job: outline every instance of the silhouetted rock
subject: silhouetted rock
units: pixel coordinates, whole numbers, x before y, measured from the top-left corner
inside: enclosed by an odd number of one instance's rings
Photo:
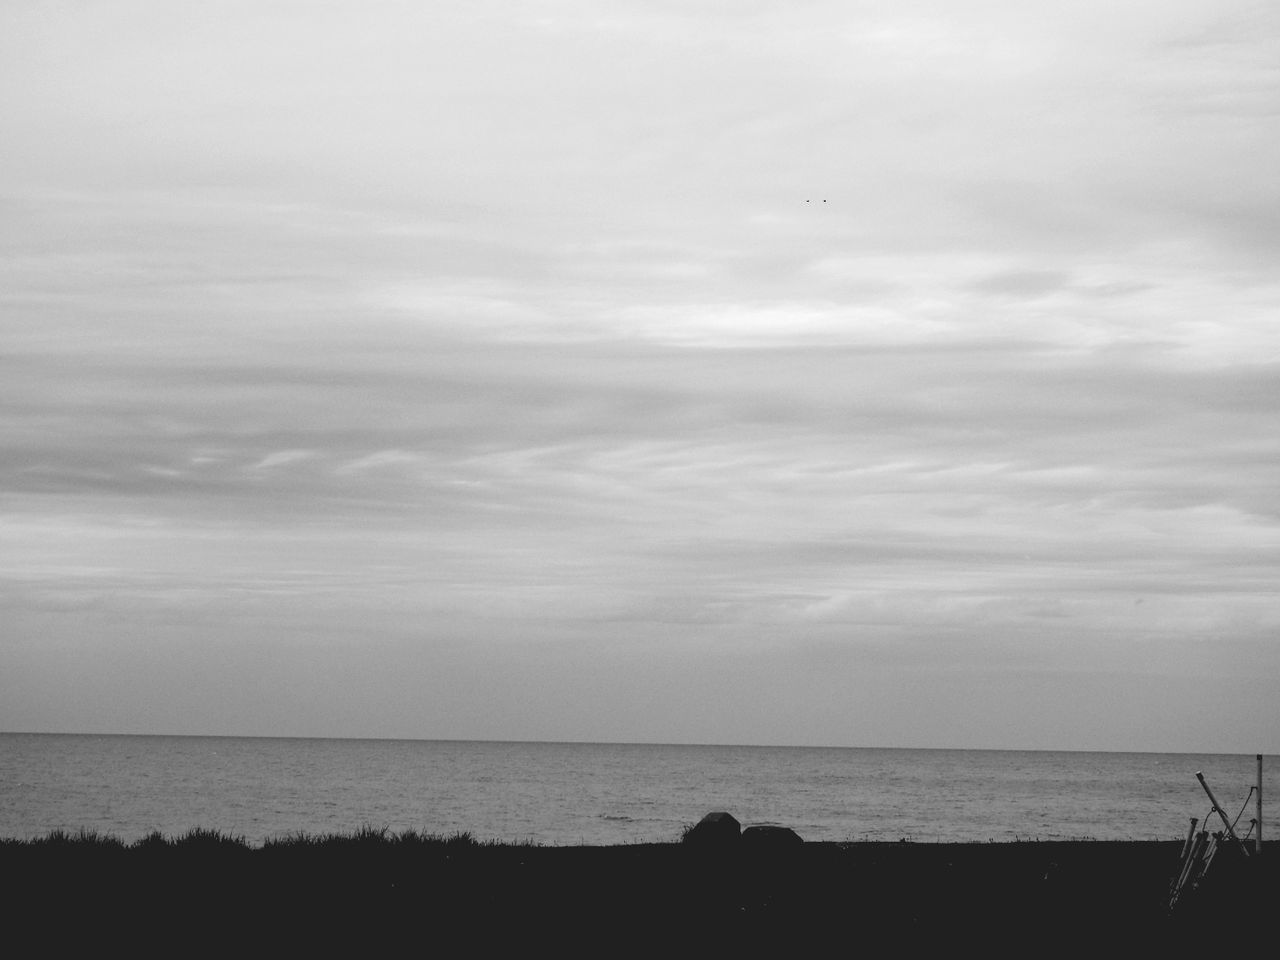
[[[736,845],[740,837],[741,831],[740,823],[726,811],[710,812],[685,834],[683,839],[686,844],[707,848]]]
[[[803,844],[803,839],[792,829],[784,826],[776,825],[753,825],[748,827],[742,832],[741,839],[744,845],[754,849],[771,851],[793,849]]]

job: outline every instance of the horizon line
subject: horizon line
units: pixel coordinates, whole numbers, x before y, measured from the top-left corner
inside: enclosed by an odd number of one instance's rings
[[[679,747],[712,748],[831,750],[873,750],[896,751],[1040,753],[1160,754],[1172,756],[1204,755],[1254,757],[1280,757],[1280,753],[1271,754],[1266,751],[1215,750],[1207,749],[1167,750],[1070,747],[906,746],[882,745],[766,743],[717,743],[688,741],[672,742],[634,740],[607,741],[560,739],[554,740],[457,737],[358,736],[198,733],[179,733],[27,730],[2,730],[0,736],[62,736],[145,737],[203,739],[236,739],[451,743],[511,745]]]

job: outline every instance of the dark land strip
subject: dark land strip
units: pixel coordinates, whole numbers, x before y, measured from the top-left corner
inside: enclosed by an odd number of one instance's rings
[[[11,937],[29,931],[45,956],[124,951],[129,955],[395,955],[475,956],[544,953],[604,956],[773,956],[994,954],[1029,956],[1221,956],[1249,947],[1274,956],[1280,894],[1280,843],[1268,842],[1261,858],[1224,848],[1202,886],[1169,913],[1169,883],[1178,866],[1182,842],[806,843],[787,849],[699,849],[681,843],[586,847],[556,847],[479,843],[465,835],[447,838],[369,830],[345,836],[287,838],[257,847],[205,830],[170,840],[156,835],[130,845],[90,834],[0,841],[0,891]]]

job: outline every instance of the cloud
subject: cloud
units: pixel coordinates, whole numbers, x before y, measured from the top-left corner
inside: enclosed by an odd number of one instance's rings
[[[798,716],[801,701],[916,680],[942,698],[944,664],[960,682],[1015,712],[1055,677],[1080,677],[1090,710],[1142,669],[1223,679],[1276,623],[1268,592],[1280,560],[1277,298],[1273,15],[1250,4],[1033,5],[545,4],[312,10],[303,22],[289,4],[229,4],[181,14],[142,1],[109,8],[11,7],[0,13],[0,99],[9,147],[0,163],[0,491],[5,548],[0,581],[15,677],[70,676],[42,642],[84,650],[92,616],[137,665],[163,664],[171,681],[238,630],[237,662],[270,673],[267,650],[387,642],[399,667],[477,678],[497,659],[539,671],[551,702],[595,679],[633,707],[644,700],[624,677],[697,694],[680,676],[713,652],[740,651],[744,672],[661,723],[633,709],[629,735],[840,738],[841,712],[772,734],[740,716],[753,684],[786,674]],[[393,708],[419,734],[609,733],[544,704],[530,714],[489,699],[484,709],[448,700],[470,725]],[[349,657],[328,646],[313,684],[318,698]],[[926,739],[949,724],[897,715]],[[252,710],[279,721],[267,691]],[[151,646],[174,636],[176,662]],[[140,693],[117,677],[118,704]]]
[[[1015,271],[995,274],[984,278],[974,283],[972,288],[978,293],[1022,299],[1033,299],[1064,289],[1070,285],[1070,275],[1060,271]]]
[[[372,544],[398,526],[439,545],[442,536],[491,569],[483,578],[499,594],[512,556],[527,550],[577,566],[590,561],[611,588],[629,593],[675,581],[718,598],[726,571],[765,594],[835,588],[846,575],[867,576],[897,590],[904,570],[916,589],[946,590],[958,565],[1021,585],[1025,565],[1095,565],[1092,590],[1137,579],[1143,591],[1212,583],[1230,592],[1235,567],[1205,579],[1212,552],[1237,552],[1240,562],[1273,563],[1277,501],[1272,452],[1258,439],[1277,400],[1271,367],[1193,371],[1141,352],[1107,361],[1040,353],[938,350],[744,351],[704,355],[668,347],[639,359],[625,347],[496,347],[483,344],[436,358],[427,350],[401,375],[306,368],[190,369],[116,395],[111,414],[77,428],[80,406],[57,413],[40,395],[64,393],[50,367],[33,378],[25,405],[53,428],[43,438],[14,413],[3,424],[11,437],[28,436],[2,478],[39,515],[52,494],[63,507],[135,511],[182,525],[224,523],[228,507],[247,537],[287,540],[299,519]],[[157,435],[147,414],[164,408],[168,429]],[[551,584],[564,570],[548,558],[542,572]],[[1187,569],[1174,573],[1162,557],[1186,556]],[[108,385],[137,382],[109,374]]]

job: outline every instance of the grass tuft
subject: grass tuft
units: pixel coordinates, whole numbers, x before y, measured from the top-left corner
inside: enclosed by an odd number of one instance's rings
[[[378,851],[395,849],[406,853],[437,851],[448,853],[485,848],[538,848],[543,844],[529,839],[520,841],[482,840],[469,831],[458,831],[451,834],[432,833],[411,828],[396,832],[385,826],[376,826],[365,824],[351,832],[309,833],[300,831],[268,837],[259,844],[250,843],[245,836],[212,828],[196,827],[176,836],[167,835],[155,829],[128,844],[114,835],[87,828],[72,830],[58,828],[30,839],[0,838],[5,847],[118,849],[157,852],[181,848],[202,851],[229,851],[258,849],[280,851],[293,849]]]
[[[214,829],[198,827],[189,830],[171,845],[204,849],[248,849],[248,844],[243,835],[234,835]]]
[[[81,828],[75,831],[69,831],[58,828],[41,837],[36,837],[31,841],[32,845],[40,847],[62,847],[66,846],[112,848],[123,848],[125,844],[113,835],[101,833],[95,829]]]

